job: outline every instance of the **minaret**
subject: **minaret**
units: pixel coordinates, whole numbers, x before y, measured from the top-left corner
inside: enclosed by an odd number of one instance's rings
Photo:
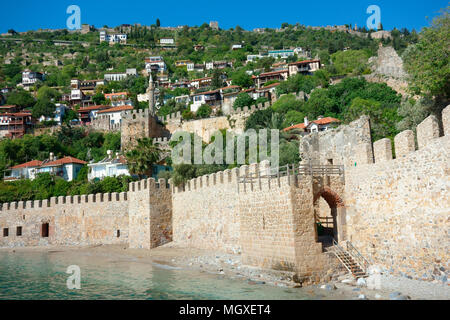
[[[155,84],[152,77],[151,73],[150,72],[149,83],[146,93],[147,92],[149,104],[149,112],[151,115],[155,115]]]

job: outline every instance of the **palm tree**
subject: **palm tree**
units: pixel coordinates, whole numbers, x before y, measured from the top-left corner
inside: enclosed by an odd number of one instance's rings
[[[137,146],[133,149],[126,153],[126,157],[128,162],[128,167],[131,174],[137,174],[141,178],[144,176],[151,176],[153,167],[154,163],[155,164],[161,160],[162,152],[158,145],[153,144],[152,138],[143,138],[137,140]]]

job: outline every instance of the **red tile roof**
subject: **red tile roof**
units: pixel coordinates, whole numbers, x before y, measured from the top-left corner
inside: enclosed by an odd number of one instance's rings
[[[278,83],[273,83],[269,85],[261,87],[259,90],[265,89],[269,89],[277,86],[280,85],[280,82],[276,82]]]
[[[319,125],[323,125],[331,123],[340,122],[338,119],[330,117],[325,117],[327,118],[323,118],[316,120],[312,121],[309,123],[314,123]],[[283,129],[283,131],[287,131],[295,129],[305,129],[306,127],[304,123],[299,123],[301,124],[294,125],[287,128]]]
[[[100,110],[104,109],[111,108],[111,106],[101,105],[98,105],[94,106],[80,108],[79,107],[78,112],[86,112],[94,110]]]
[[[121,96],[123,95],[128,96],[128,92],[116,92],[118,93],[114,93],[104,94],[105,98],[116,96]]]
[[[83,161],[73,157],[67,156],[66,157],[49,162],[42,165],[42,167],[55,166],[59,166],[61,165],[74,163],[79,164],[85,164],[88,162]]]
[[[133,108],[132,106],[128,105],[121,105],[123,106],[119,106],[103,110],[97,112],[97,114],[108,113],[115,112],[119,112],[128,110],[132,110]]]
[[[16,169],[32,167],[37,167],[41,166],[42,162],[42,161],[37,160],[34,160],[21,164],[11,167],[10,169]]]
[[[308,64],[309,63],[320,62],[320,60],[306,60],[302,61],[299,61],[291,63],[289,63],[289,66],[294,65]]]

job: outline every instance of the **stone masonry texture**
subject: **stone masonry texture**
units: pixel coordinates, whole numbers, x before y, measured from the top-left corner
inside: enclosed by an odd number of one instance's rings
[[[307,136],[301,141],[300,150],[303,160],[310,163],[344,165],[344,175],[267,175],[269,163],[253,164],[196,178],[180,186],[169,185],[165,180],[148,179],[130,183],[129,192],[61,197],[46,200],[6,203],[2,204],[0,214],[0,247],[27,246],[121,244],[134,248],[151,249],[171,241],[189,247],[241,253],[246,264],[264,268],[295,271],[300,282],[319,282],[318,275],[336,266],[336,260],[324,251],[317,235],[316,216],[328,205],[334,224],[334,237],[339,242],[349,240],[371,263],[379,265],[391,273],[407,276],[414,279],[433,280],[443,271],[449,276],[449,242],[448,231],[450,226],[449,173],[450,134],[439,137],[434,117],[426,118],[417,128],[419,148],[415,151],[413,131],[404,131],[395,137],[395,159],[392,154],[390,140],[383,139],[371,145],[370,120],[365,116],[349,125]],[[443,112],[443,125],[445,134],[449,132],[449,106]],[[22,227],[22,235],[17,235],[17,227]],[[47,224],[49,228],[48,237],[44,236]],[[242,179],[253,173],[253,179]]]

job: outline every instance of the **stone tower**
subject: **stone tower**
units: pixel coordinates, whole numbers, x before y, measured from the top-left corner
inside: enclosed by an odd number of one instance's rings
[[[155,97],[155,84],[152,77],[151,73],[150,72],[149,83],[146,93],[147,91],[149,106],[149,111],[151,115],[155,115],[156,114],[155,105],[156,104]]]

